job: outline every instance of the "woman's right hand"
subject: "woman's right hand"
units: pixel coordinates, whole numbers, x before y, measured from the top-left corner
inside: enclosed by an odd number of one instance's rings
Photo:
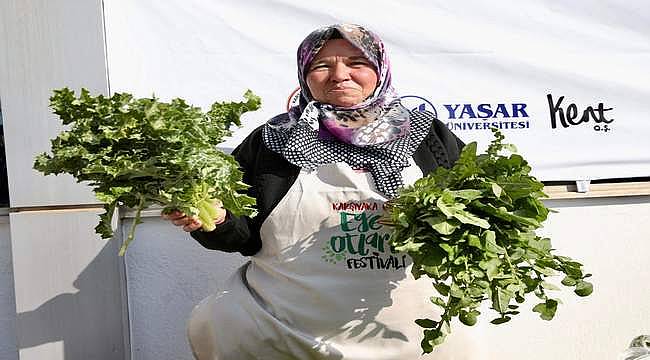
[[[201,228],[203,224],[199,218],[192,216],[188,216],[184,213],[177,210],[167,213],[161,214],[162,218],[169,221],[173,224],[180,227],[187,232],[192,232],[197,230]],[[223,223],[226,219],[226,211],[221,207],[221,203],[215,204],[218,216],[213,222],[217,225]]]
[[[163,213],[162,216],[163,219],[168,220],[173,224],[180,227],[187,232],[191,232],[200,229],[202,226],[202,222],[196,217],[187,216],[186,214],[177,210],[175,210],[169,213]]]

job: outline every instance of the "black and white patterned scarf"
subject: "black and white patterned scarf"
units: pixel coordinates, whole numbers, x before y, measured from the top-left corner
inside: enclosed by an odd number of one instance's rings
[[[266,146],[271,150],[281,154],[291,163],[307,170],[313,171],[322,165],[343,162],[355,169],[365,169],[370,171],[377,190],[389,198],[396,196],[398,188],[403,187],[402,170],[409,166],[409,160],[430,130],[434,118],[432,114],[413,111],[410,115],[411,121],[411,130],[408,136],[398,138],[393,141],[362,147],[334,140],[324,140],[319,137],[317,128],[305,122],[297,124],[288,132],[276,131],[270,126],[264,126],[263,131],[263,139]],[[279,116],[277,120],[282,121]]]

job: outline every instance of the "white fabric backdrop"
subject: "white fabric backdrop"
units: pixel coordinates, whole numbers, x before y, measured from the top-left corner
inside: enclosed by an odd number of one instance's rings
[[[223,146],[233,148],[253,129],[274,115],[285,111],[287,99],[296,87],[295,51],[300,41],[311,31],[320,26],[340,22],[358,23],[373,29],[385,40],[393,64],[394,84],[408,106],[435,110],[441,120],[466,142],[477,141],[483,149],[491,138],[487,123],[495,123],[530,162],[536,175],[543,180],[573,180],[650,176],[650,118],[650,70],[650,3],[642,0],[620,1],[541,1],[527,0],[494,2],[466,1],[455,3],[439,0],[416,1],[366,0],[202,1],[104,0],[109,80],[112,92],[129,91],[139,96],[180,97],[204,107],[217,100],[236,100],[249,88],[263,98],[263,109],[244,117],[245,125]],[[580,117],[589,106],[605,117],[579,123]],[[559,112],[575,114],[574,125],[561,126]],[[551,111],[556,115],[556,129],[551,126]]]

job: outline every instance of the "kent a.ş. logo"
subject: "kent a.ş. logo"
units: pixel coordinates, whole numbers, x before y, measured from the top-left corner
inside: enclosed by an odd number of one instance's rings
[[[605,113],[614,109],[612,108],[606,108],[604,104],[600,102],[595,106],[588,106],[582,110],[574,103],[563,103],[565,96],[559,96],[556,101],[551,93],[547,95],[551,124],[551,128],[555,130],[559,126],[566,128],[587,124],[593,122],[593,129],[596,131],[601,131],[606,133],[612,130],[610,124],[614,121],[613,117],[608,119]]]

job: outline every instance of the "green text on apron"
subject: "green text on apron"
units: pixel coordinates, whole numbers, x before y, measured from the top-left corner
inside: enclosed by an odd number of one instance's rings
[[[426,278],[415,280],[410,273],[410,260],[406,254],[392,252],[388,244],[388,229],[377,222],[382,213],[386,198],[376,192],[370,174],[356,171],[343,163],[322,166],[314,172],[303,172],[261,227],[262,250],[231,277],[224,290],[203,300],[193,311],[188,328],[191,346],[198,360],[267,359],[271,360],[300,359],[400,360],[407,359],[479,359],[469,335],[463,332],[462,326],[457,326],[444,344],[427,356],[421,356],[420,344],[422,329],[413,322],[419,318],[439,318],[437,310],[428,300],[435,290]],[[413,161],[403,172],[405,184],[410,184],[423,175]]]

